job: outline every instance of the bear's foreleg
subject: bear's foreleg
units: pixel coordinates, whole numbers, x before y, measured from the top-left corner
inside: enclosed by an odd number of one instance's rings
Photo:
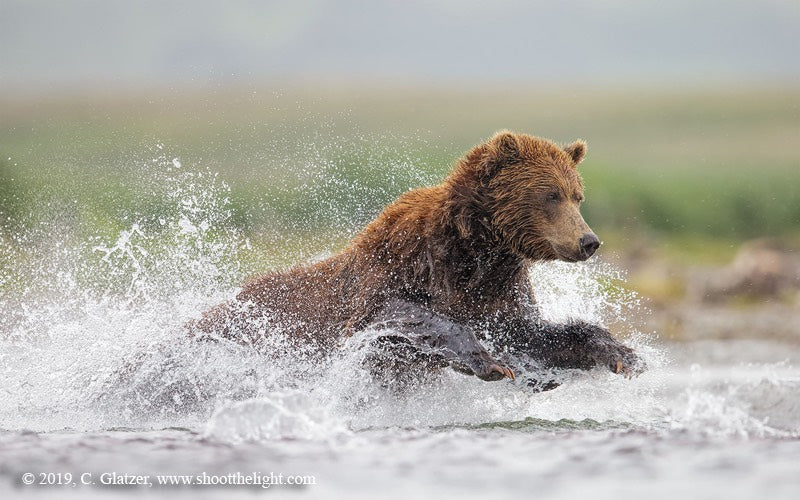
[[[524,354],[550,368],[564,368],[588,370],[598,366],[604,366],[614,372],[623,374],[627,377],[637,375],[646,370],[646,365],[633,350],[615,339],[605,328],[582,321],[574,321],[562,324],[541,321],[535,322],[522,319],[517,319],[507,323],[504,327],[508,341],[507,349],[510,353]]]
[[[441,367],[450,366],[460,372],[488,381],[500,380],[506,377],[514,379],[514,373],[507,367],[495,358],[481,345],[470,327],[455,322],[420,305],[399,299],[391,299],[374,319],[370,326],[379,329],[392,329],[391,334],[379,337],[378,342],[380,347],[391,354],[391,361],[378,365],[414,364],[432,367]]]

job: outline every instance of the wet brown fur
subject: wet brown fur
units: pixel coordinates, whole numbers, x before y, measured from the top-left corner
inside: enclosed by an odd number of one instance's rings
[[[578,238],[589,230],[578,211],[584,188],[576,167],[585,154],[585,144],[580,140],[564,148],[542,138],[502,131],[461,158],[441,184],[409,191],[392,203],[340,253],[313,265],[295,267],[283,272],[271,272],[249,280],[234,300],[208,311],[193,326],[201,331],[255,343],[262,332],[247,322],[269,314],[272,323],[285,328],[295,338],[322,348],[332,348],[343,335],[368,325],[388,299],[397,298],[413,302],[478,329],[494,318],[519,315],[534,302],[526,274],[529,263],[539,260],[577,260]],[[555,192],[560,200],[550,199]]]

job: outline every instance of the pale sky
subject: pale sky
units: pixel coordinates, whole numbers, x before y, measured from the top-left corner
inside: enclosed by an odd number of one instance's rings
[[[764,83],[797,84],[800,80],[800,2],[793,0],[723,1],[701,0],[643,1],[602,0],[519,1],[440,0],[368,1],[344,0],[207,2],[196,0],[1,0],[0,5],[0,86],[6,88],[56,88],[67,85],[175,85],[290,81],[367,83],[374,80],[430,84],[523,82],[556,85],[563,83],[652,83],[665,84]]]

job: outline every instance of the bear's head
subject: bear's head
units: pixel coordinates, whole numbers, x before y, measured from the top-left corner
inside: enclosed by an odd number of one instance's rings
[[[561,260],[571,262],[585,260],[594,254],[601,243],[581,216],[579,208],[584,198],[582,180],[576,168],[586,154],[586,145],[581,139],[562,148],[550,141],[529,135],[503,131],[497,133],[487,142],[476,147],[461,160],[449,179],[458,207],[455,214],[457,227],[462,236],[469,237],[478,231],[487,231],[519,257],[534,260]]]

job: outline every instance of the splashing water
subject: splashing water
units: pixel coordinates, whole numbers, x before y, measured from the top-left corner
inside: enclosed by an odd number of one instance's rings
[[[277,334],[267,356],[235,343],[199,343],[187,338],[182,325],[202,311],[233,296],[244,277],[254,270],[241,263],[251,244],[233,228],[228,186],[212,172],[188,170],[179,159],[161,155],[143,171],[152,192],[168,201],[164,209],[136,219],[112,238],[94,235],[75,242],[68,222],[54,216],[22,231],[0,233],[0,376],[0,445],[9,452],[0,463],[0,471],[22,472],[21,464],[52,464],[52,448],[68,454],[79,444],[97,447],[146,472],[158,466],[146,453],[167,443],[178,443],[174,471],[205,467],[224,471],[244,462],[278,469],[303,464],[329,480],[330,491],[346,494],[354,485],[341,478],[339,471],[378,468],[377,478],[387,478],[404,469],[423,492],[442,484],[468,491],[490,486],[514,493],[528,487],[532,478],[553,478],[542,494],[569,494],[574,488],[560,467],[598,478],[607,477],[615,464],[636,477],[643,453],[670,457],[664,481],[686,474],[685,446],[663,444],[671,439],[685,443],[711,462],[732,454],[736,467],[749,465],[745,453],[759,453],[764,439],[773,444],[775,471],[788,470],[800,430],[800,373],[793,363],[734,363],[738,349],[732,345],[726,365],[704,357],[704,350],[660,347],[652,337],[630,329],[622,332],[648,363],[651,370],[632,382],[601,370],[565,376],[566,384],[554,391],[536,394],[508,381],[488,383],[449,371],[401,395],[377,387],[362,367],[366,341],[376,332],[364,331],[349,339],[342,350],[321,363],[286,348]],[[545,317],[556,322],[575,317],[605,324],[624,325],[628,313],[641,307],[636,295],[614,284],[625,280],[621,272],[597,260],[584,264],[547,263],[535,266],[530,275]],[[80,451],[73,463],[96,469],[106,466],[102,458]],[[30,432],[50,443],[29,456]],[[217,446],[235,445],[240,455],[219,460]],[[364,471],[353,480],[376,486],[381,482]],[[135,445],[117,434],[122,428],[138,437]],[[722,465],[713,486],[725,483],[728,474]],[[796,483],[779,483],[778,495],[795,488]],[[640,480],[629,485],[641,492],[648,482]],[[586,449],[598,457],[586,460]]]

